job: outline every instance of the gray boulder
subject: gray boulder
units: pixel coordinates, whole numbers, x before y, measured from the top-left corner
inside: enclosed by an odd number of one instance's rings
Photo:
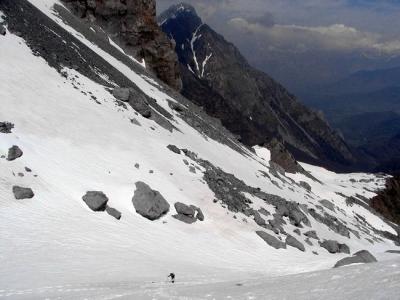
[[[293,232],[297,234],[297,235],[301,235],[301,233],[299,229],[295,229]]]
[[[113,96],[117,99],[124,102],[129,102],[130,92],[128,88],[115,88],[113,91]]]
[[[22,150],[17,146],[15,145],[8,150],[8,154],[7,159],[8,161],[12,161],[22,156],[23,154]]]
[[[355,253],[351,257],[347,257],[338,261],[334,266],[334,268],[357,263],[370,263],[377,262],[376,258],[369,252],[366,250],[362,250]]]
[[[286,249],[286,244],[279,240],[273,236],[263,231],[256,231],[256,234],[262,238],[267,244],[274,248],[279,249]]]
[[[117,209],[110,207],[107,204],[106,208],[106,212],[113,217],[118,220],[120,220],[122,216],[121,211],[120,213]]]
[[[14,195],[15,199],[19,200],[26,199],[30,199],[34,197],[34,193],[31,188],[26,188],[18,186],[13,186],[12,190]]]
[[[293,236],[289,235],[286,238],[286,244],[293,247],[298,249],[299,250],[304,252],[305,250],[305,249],[304,245],[295,238]]]
[[[7,122],[0,122],[0,133],[4,133],[7,134],[11,133],[13,128],[14,128],[14,124]]]
[[[106,210],[108,200],[109,200],[107,197],[103,192],[99,191],[88,191],[82,198],[83,200],[90,209],[97,212],[98,211],[102,211]]]
[[[137,213],[146,218],[153,221],[159,219],[169,211],[170,206],[169,204],[158,191],[152,190],[146,183],[142,182],[136,182],[136,189],[132,201],[134,207]]]
[[[181,150],[176,146],[174,145],[168,145],[167,148],[171,151],[177,154],[181,154]]]
[[[337,241],[331,240],[325,240],[325,241],[321,243],[321,242],[319,243],[321,247],[326,249],[328,252],[333,254],[336,253],[343,253],[350,254],[350,248],[345,244],[338,243]]]
[[[177,213],[177,214],[173,216],[174,218],[179,220],[188,224],[192,224],[198,220],[200,221],[204,221],[204,215],[200,208],[196,207],[197,206],[191,205],[189,206],[179,202],[178,202],[174,204],[174,206]]]

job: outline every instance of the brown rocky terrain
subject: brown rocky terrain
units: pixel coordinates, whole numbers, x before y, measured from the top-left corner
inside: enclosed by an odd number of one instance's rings
[[[175,89],[180,90],[182,85],[180,77],[177,57],[175,53],[173,44],[160,29],[156,21],[156,0],[143,0],[139,1],[127,0],[63,0],[66,5],[79,17],[85,19],[89,22],[93,23],[93,26],[98,26],[112,37],[113,41],[123,48],[128,54],[132,55],[139,60],[144,60],[147,68],[154,72],[157,77]]]

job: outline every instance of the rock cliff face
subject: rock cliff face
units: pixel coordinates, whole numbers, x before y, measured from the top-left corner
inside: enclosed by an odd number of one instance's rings
[[[208,113],[220,119],[224,126],[240,137],[241,141],[247,145],[251,146],[270,143],[273,138],[278,139],[297,159],[318,164],[333,168],[353,163],[353,157],[348,147],[336,132],[317,114],[300,103],[282,86],[267,75],[251,67],[235,46],[228,42],[200,19],[193,7],[186,4],[177,4],[158,17],[159,23],[164,32],[174,41],[181,66],[183,85],[182,93],[189,99],[199,105],[203,106]]]
[[[156,21],[156,7],[155,0],[142,0],[138,1],[130,0],[63,0],[66,5],[79,17],[99,26],[111,36],[113,40],[129,54],[134,56],[139,60],[144,60],[148,69],[154,72],[157,77],[175,89],[180,90],[182,85],[179,73],[178,59],[174,50],[174,45],[159,28]]]
[[[389,220],[398,224],[400,224],[400,176],[396,176],[387,180],[385,189],[378,193],[378,195],[372,199],[370,204],[372,208],[379,212]]]

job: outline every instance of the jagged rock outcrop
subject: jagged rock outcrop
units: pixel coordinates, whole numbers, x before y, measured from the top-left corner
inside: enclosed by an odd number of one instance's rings
[[[352,154],[342,138],[316,113],[310,110],[300,103],[282,86],[267,75],[251,67],[235,46],[228,42],[200,19],[194,8],[186,4],[176,4],[158,17],[159,23],[164,32],[176,43],[176,49],[181,67],[183,86],[182,92],[188,99],[201,106],[211,115],[220,119],[223,125],[239,137],[242,142],[249,146],[268,144],[273,138],[277,138],[296,158],[304,161],[321,163],[327,166],[337,167],[351,163],[354,159]],[[296,171],[298,167],[289,166],[291,171]]]
[[[158,78],[177,90],[181,89],[181,82],[178,63],[173,43],[168,39],[158,26],[156,20],[156,0],[129,1],[123,0],[104,0],[100,1],[88,0],[63,0],[72,11],[78,16],[99,26],[109,34],[127,53],[132,55],[139,60],[144,60],[148,68],[153,71]]]

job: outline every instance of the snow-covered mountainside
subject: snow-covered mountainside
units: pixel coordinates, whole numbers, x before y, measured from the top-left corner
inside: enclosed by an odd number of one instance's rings
[[[214,119],[153,77],[141,64],[125,54],[110,38],[75,17],[57,0],[1,0],[0,11],[5,34],[0,36],[0,246],[0,297],[31,298],[47,297],[111,299],[119,296],[132,297],[125,289],[143,289],[137,299],[187,297],[187,290],[144,289],[144,284],[153,282],[161,286],[170,272],[175,272],[178,282],[191,285],[221,282],[214,297],[248,297],[244,293],[224,294],[231,282],[245,278],[257,278],[256,296],[264,299],[260,287],[264,278],[333,268],[338,261],[366,249],[379,261],[396,257],[399,239],[397,226],[385,220],[369,208],[369,201],[385,184],[386,176],[367,174],[338,174],[303,163],[304,173],[285,174],[279,166],[270,162],[270,152],[261,146],[250,150],[242,145]],[[398,279],[400,274],[391,270],[393,263],[378,262],[374,274],[380,274],[379,266]],[[372,262],[370,255],[363,252],[352,257],[350,262]],[[388,282],[388,293],[399,288]],[[192,297],[207,298],[204,294],[194,293]],[[351,270],[370,270],[359,267]],[[131,286],[125,282],[137,282]]]

